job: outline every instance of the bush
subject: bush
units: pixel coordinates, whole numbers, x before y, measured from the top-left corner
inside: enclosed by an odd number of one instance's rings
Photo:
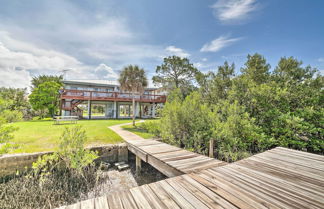
[[[98,186],[103,180],[100,169],[96,168],[93,160],[98,157],[95,153],[84,149],[84,143],[86,139],[85,131],[83,131],[79,125],[70,129],[65,130],[60,139],[59,150],[51,155],[45,155],[39,158],[37,162],[33,163],[33,170],[24,173],[8,180],[4,183],[0,183],[0,208],[54,208],[63,205],[71,204],[82,199],[87,199],[90,191],[92,197],[97,195],[100,189]],[[93,191],[94,187],[98,189]]]
[[[147,121],[143,123],[139,123],[138,126],[141,129],[145,130],[147,132],[152,134],[157,137],[160,137],[161,132],[160,127],[160,122],[158,121]]]
[[[5,119],[7,123],[8,122],[9,123],[21,121],[23,120],[23,113],[21,111],[15,110],[3,110],[5,111],[1,112],[0,117]]]

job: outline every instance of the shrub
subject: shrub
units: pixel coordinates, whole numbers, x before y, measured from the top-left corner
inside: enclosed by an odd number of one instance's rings
[[[0,155],[3,154],[8,153],[10,150],[15,149],[16,149],[18,145],[12,144],[11,145],[10,141],[13,137],[12,133],[18,129],[18,128],[13,127],[7,124],[5,119],[0,117]]]
[[[33,169],[38,173],[43,171],[47,172],[50,166],[50,170],[57,169],[61,168],[57,166],[63,165],[65,168],[73,170],[82,174],[82,170],[87,166],[92,164],[94,160],[98,157],[95,152],[84,149],[84,145],[86,140],[86,136],[85,131],[81,129],[81,126],[77,126],[70,128],[65,128],[64,132],[60,138],[59,150],[52,155],[47,155],[40,157],[38,161],[33,164]]]
[[[15,110],[3,110],[5,111],[1,112],[0,117],[4,118],[8,123],[16,122],[24,120],[23,119],[23,113],[21,111]]]
[[[85,131],[83,131],[79,125],[70,129],[65,130],[60,139],[60,143],[58,151],[51,155],[45,155],[39,158],[37,162],[33,163],[33,170],[16,176],[5,183],[0,183],[0,208],[54,208],[63,205],[71,204],[77,201],[88,198],[88,194],[92,197],[97,195],[100,189],[98,186],[103,180],[100,169],[97,169],[92,161],[97,157],[96,153],[90,151],[84,150],[84,145],[86,138]]]
[[[139,123],[138,126],[139,128],[144,130],[147,131],[147,132],[152,134],[157,137],[160,137],[161,132],[160,127],[160,122],[158,121],[147,121],[143,123]]]

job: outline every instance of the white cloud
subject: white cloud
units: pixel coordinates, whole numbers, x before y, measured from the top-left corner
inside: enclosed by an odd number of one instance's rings
[[[212,6],[214,15],[222,22],[225,23],[236,21],[240,21],[245,19],[249,17],[250,13],[256,10],[258,7],[256,0],[219,0],[213,5]]]
[[[118,79],[119,75],[110,67],[105,64],[101,63],[96,69],[95,67],[94,73],[95,71],[96,75],[109,80],[114,80]]]
[[[324,58],[321,57],[320,59],[319,57],[317,61],[323,63],[324,63]]]
[[[84,64],[75,58],[60,52],[49,50],[45,50],[34,45],[14,39],[6,32],[0,31],[0,86],[21,88],[30,86],[30,81],[33,76],[41,74],[48,74],[61,75],[63,69],[69,69],[67,76],[68,78],[89,79],[116,79],[118,75],[112,68],[102,63],[98,67]]]
[[[174,46],[169,46],[165,48],[165,51],[168,53],[172,53],[170,54],[175,55],[181,57],[188,57],[191,55],[184,50],[180,48],[178,48]]]
[[[229,38],[226,36],[220,36],[219,38],[215,39],[214,40],[210,42],[205,44],[200,50],[202,52],[216,52],[242,39],[243,38]]]

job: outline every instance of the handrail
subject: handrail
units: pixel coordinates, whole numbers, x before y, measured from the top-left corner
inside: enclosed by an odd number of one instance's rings
[[[124,101],[128,101],[132,100],[133,94],[131,93],[125,92],[114,92],[110,91],[106,92],[102,91],[98,91],[80,90],[64,89],[61,93],[61,99],[68,98],[74,99],[73,98],[88,100],[97,100],[95,99],[103,100],[108,99],[106,100],[112,99]],[[164,102],[166,101],[166,97],[165,95],[145,94],[134,94],[136,102],[137,101],[143,101],[160,102]]]

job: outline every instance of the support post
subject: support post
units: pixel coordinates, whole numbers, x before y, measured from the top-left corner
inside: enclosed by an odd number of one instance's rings
[[[141,158],[137,156],[136,157],[136,173],[139,174],[140,174],[141,170]]]
[[[215,140],[211,139],[209,141],[209,156],[210,158],[214,158],[214,141]]]
[[[152,117],[155,118],[155,103],[153,103],[152,112]]]
[[[115,100],[114,102],[113,114],[113,118],[117,118],[117,103]]]
[[[88,100],[88,119],[91,119],[91,100]]]

